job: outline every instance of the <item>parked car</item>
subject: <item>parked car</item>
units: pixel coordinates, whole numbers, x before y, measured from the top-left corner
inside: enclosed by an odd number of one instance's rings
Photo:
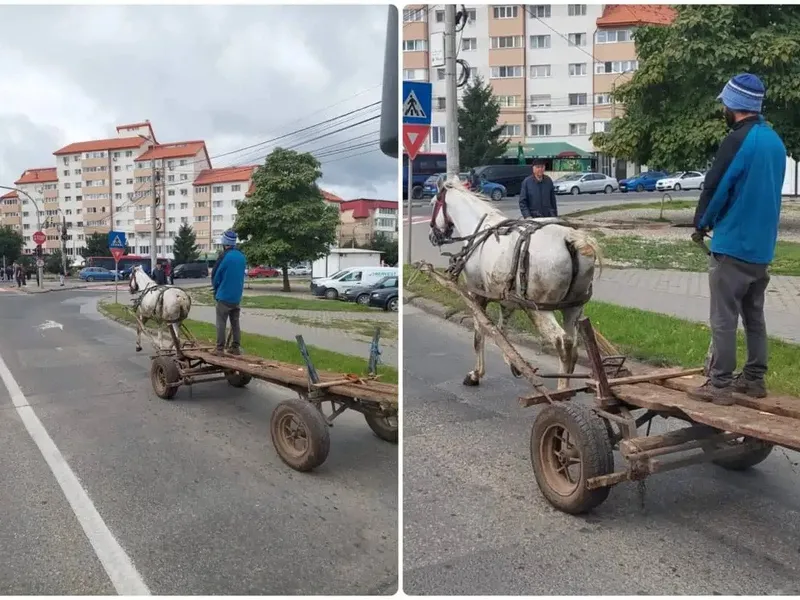
[[[174,268],[172,275],[173,279],[192,278],[205,278],[209,276],[209,270],[206,262],[194,262],[192,263],[186,263],[178,265]]]
[[[397,312],[399,304],[398,287],[391,288],[387,287],[387,288],[378,289],[370,293],[369,302],[369,306],[380,308],[387,311]]]
[[[249,278],[277,277],[281,275],[281,273],[279,270],[272,267],[257,266],[255,267],[250,267],[246,273]]]
[[[310,286],[312,294],[318,297],[324,297],[330,300],[334,300],[351,288],[373,285],[383,278],[389,276],[398,276],[398,269],[394,267],[351,267],[338,271],[329,277],[313,279]]]
[[[311,274],[311,269],[307,267],[303,266],[297,266],[288,268],[288,274],[291,276],[307,276]]]
[[[602,193],[609,194],[619,189],[619,184],[616,179],[601,173],[579,173],[571,175],[565,176],[555,181],[554,184],[556,194],[569,194],[576,195],[584,193]]]
[[[86,267],[80,271],[78,277],[83,281],[91,282],[96,281],[115,281],[115,279],[122,279],[122,277],[114,271],[101,267]]]
[[[686,172],[679,172],[666,178],[659,180],[656,184],[656,191],[676,191],[697,189],[701,191],[704,187],[705,174],[698,171],[690,171]]]
[[[340,296],[343,301],[351,302],[355,302],[362,305],[368,305],[371,292],[386,288],[398,288],[398,277],[394,275],[384,277],[372,285],[359,286],[348,289],[345,293]]]
[[[531,167],[528,165],[487,165],[475,167],[475,173],[477,177],[503,186],[506,190],[507,195],[514,196],[520,193],[522,183],[531,173]]]
[[[656,185],[659,180],[669,177],[668,173],[657,171],[648,171],[631,178],[624,179],[619,181],[619,190],[623,193],[630,191],[642,192],[647,191],[651,192],[656,190]]]
[[[422,198],[433,198],[438,192],[438,183],[440,179],[446,178],[446,173],[438,173],[440,174],[431,175],[425,182],[423,186]],[[459,173],[459,178],[462,183],[468,184],[469,173]]]
[[[494,201],[499,201],[508,195],[506,187],[497,183],[485,180],[480,180],[480,188],[478,192],[490,198]]]

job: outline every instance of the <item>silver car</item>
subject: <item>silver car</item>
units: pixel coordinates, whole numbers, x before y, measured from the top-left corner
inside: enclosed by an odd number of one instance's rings
[[[555,190],[557,194],[569,194],[576,195],[584,193],[602,193],[609,194],[620,189],[617,179],[608,176],[600,173],[579,173],[560,178],[554,182]]]

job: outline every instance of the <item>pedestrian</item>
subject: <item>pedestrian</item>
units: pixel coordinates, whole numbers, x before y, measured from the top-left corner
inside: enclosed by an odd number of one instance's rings
[[[243,294],[246,264],[246,260],[241,251],[236,248],[237,238],[235,231],[229,230],[222,235],[221,242],[223,249],[223,253],[215,267],[212,279],[212,284],[216,306],[216,347],[214,353],[222,356],[225,350],[227,321],[230,320],[232,335],[232,343],[228,353],[237,355],[241,354],[240,305]]]
[[[154,282],[158,285],[167,285],[167,277],[165,272],[161,264],[157,263],[153,272],[153,278]]]
[[[520,210],[523,218],[558,217],[555,188],[551,178],[544,174],[545,164],[542,159],[535,159],[533,163],[532,174],[522,182],[519,201]]]
[[[700,240],[712,230],[709,262],[710,312],[711,341],[707,366],[707,382],[688,393],[692,398],[724,405],[735,404],[734,392],[760,398],[767,396],[766,383],[768,343],[764,311],[765,294],[770,278],[768,269],[774,257],[780,218],[782,189],[785,173],[786,149],[780,137],[765,121],[761,114],[766,89],[756,74],[742,73],[729,80],[718,97],[722,102],[724,119],[731,130],[720,146],[711,168],[707,174],[695,214],[693,239]],[[738,320],[742,316],[748,357],[741,373],[735,375]]]

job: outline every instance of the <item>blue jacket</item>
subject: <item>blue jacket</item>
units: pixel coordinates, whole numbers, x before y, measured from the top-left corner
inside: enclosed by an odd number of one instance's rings
[[[215,270],[212,277],[212,286],[215,292],[215,300],[238,305],[241,301],[243,294],[246,264],[246,260],[242,252],[234,248],[224,253]]]
[[[721,144],[713,165],[707,174],[695,215],[694,225],[698,229],[713,230],[711,252],[730,256],[752,264],[770,264],[773,260],[779,226],[782,190],[786,165],[786,149],[780,137],[759,115],[740,120]]]

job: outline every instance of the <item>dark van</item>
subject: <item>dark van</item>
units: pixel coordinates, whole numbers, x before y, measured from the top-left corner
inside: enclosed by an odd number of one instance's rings
[[[208,277],[209,272],[207,262],[194,262],[192,263],[185,263],[174,267],[173,272],[173,278],[176,279],[186,278],[191,279]]]
[[[519,195],[521,190],[521,184],[532,172],[531,165],[486,165],[475,168],[475,173],[478,178],[484,177],[486,181],[503,185],[506,188],[508,196],[512,196]]]

